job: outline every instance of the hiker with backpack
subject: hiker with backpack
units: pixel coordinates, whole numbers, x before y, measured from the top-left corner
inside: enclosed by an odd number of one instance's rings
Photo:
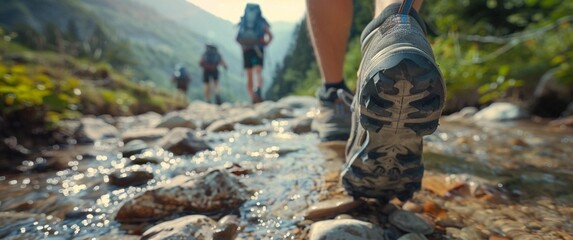
[[[188,88],[189,83],[190,85],[191,79],[185,68],[182,64],[177,64],[179,65],[176,65],[174,73],[172,75],[172,81],[175,85],[178,90],[179,90],[186,96]]]
[[[215,100],[218,105],[222,103],[219,93],[218,80],[219,80],[218,75],[219,77],[218,66],[220,65],[227,69],[227,65],[218,51],[217,47],[213,45],[206,45],[206,49],[202,56],[200,61],[200,65],[203,69],[203,76],[205,100],[206,102],[210,102],[211,98],[211,88],[210,83],[212,80],[215,94]]]
[[[242,46],[244,66],[247,74],[247,89],[253,103],[257,103],[262,101],[262,96],[261,91],[263,83],[263,76],[262,76],[264,57],[264,47],[270,43],[273,37],[270,31],[270,26],[263,16],[259,4],[248,3],[245,8],[244,13],[239,24],[239,29],[236,40]],[[254,82],[253,78],[256,78],[256,89],[254,89],[253,82]]]

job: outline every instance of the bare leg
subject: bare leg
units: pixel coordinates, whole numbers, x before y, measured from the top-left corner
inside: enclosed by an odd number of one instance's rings
[[[214,79],[213,84],[215,95],[218,96],[219,94],[219,92],[218,79]]]
[[[259,65],[255,65],[253,68],[255,76],[257,80],[257,87],[258,89],[262,89],[263,83],[262,68],[263,67]]]
[[[252,68],[247,68],[246,70],[245,68],[247,75],[247,90],[249,95],[252,101],[254,99],[253,86],[253,73]]]
[[[352,0],[307,0],[308,26],[311,34],[311,38],[317,58],[321,74],[323,79],[323,83],[332,84],[340,83],[343,78],[343,67],[349,32],[352,20]]]
[[[210,86],[209,82],[208,82],[204,84],[204,90],[205,100],[206,102],[210,102],[211,99],[210,94]]]
[[[377,16],[380,15],[385,8],[392,4],[397,3],[401,4],[404,1],[402,0],[375,0],[375,15],[373,16]],[[420,9],[423,2],[423,0],[415,0],[413,6],[414,9],[419,12]]]

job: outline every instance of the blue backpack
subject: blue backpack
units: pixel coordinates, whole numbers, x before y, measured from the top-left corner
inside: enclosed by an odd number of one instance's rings
[[[209,70],[216,70],[221,61],[221,57],[216,47],[212,45],[207,45],[207,49],[205,53],[204,53],[202,57],[203,59],[202,63],[202,67],[203,67]]]
[[[242,46],[251,47],[261,45],[265,32],[265,28],[268,24],[267,21],[263,18],[261,10],[259,4],[248,3],[245,8],[244,13],[239,24],[239,31],[236,39]]]

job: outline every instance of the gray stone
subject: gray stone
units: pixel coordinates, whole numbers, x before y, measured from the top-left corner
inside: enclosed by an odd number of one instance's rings
[[[109,180],[109,184],[120,187],[136,186],[146,184],[150,180],[154,178],[154,174],[149,171],[142,168],[130,168],[119,170],[109,175],[108,176]],[[135,166],[138,167],[140,166]]]
[[[134,140],[153,141],[159,139],[164,136],[169,132],[169,128],[141,128],[137,129],[130,129],[122,133],[122,138],[124,142],[128,142]]]
[[[292,122],[292,131],[297,134],[299,134],[306,133],[311,131],[312,118],[305,116],[293,120],[295,121]]]
[[[149,147],[146,143],[141,140],[135,140],[128,142],[125,146],[120,149],[121,153],[122,153],[123,157],[129,157],[133,155],[138,154],[142,152]]]
[[[473,120],[478,121],[508,121],[522,119],[529,117],[529,113],[524,108],[512,103],[498,102],[492,104],[476,113],[473,117]]]
[[[427,240],[427,239],[424,235],[417,233],[409,233],[407,234],[402,236],[397,240]]]
[[[218,223],[206,216],[200,215],[191,215],[164,222],[154,226],[144,232],[141,238],[143,240],[158,240],[179,239],[192,240],[213,239],[213,228],[215,228]]]
[[[238,229],[239,227],[240,221],[237,216],[231,215],[227,215],[219,220],[218,223],[218,227],[214,230],[213,239],[224,240],[231,240],[235,239],[238,233]]]
[[[309,236],[308,240],[360,240],[381,239],[385,239],[383,229],[371,223],[361,221],[353,219],[342,219],[340,220],[329,220],[317,222],[311,225]]]
[[[531,110],[533,114],[543,117],[559,117],[567,107],[567,105],[573,101],[573,85],[562,82],[560,78],[555,75],[559,69],[555,68],[550,70],[542,76],[533,94],[531,105]]]
[[[190,154],[194,154],[200,151],[207,150],[211,149],[205,142],[196,135],[194,131],[186,128],[174,128],[165,136],[162,139],[158,140],[157,145],[161,147],[178,155]]]
[[[234,129],[234,123],[224,119],[219,119],[221,120],[217,120],[210,124],[205,130],[212,132],[216,132],[233,131]]]
[[[461,120],[469,119],[475,115],[478,111],[479,110],[475,107],[465,107],[458,112],[447,116],[443,119],[450,121],[463,121]]]
[[[390,223],[400,229],[406,232],[411,233],[418,233],[426,235],[431,233],[435,230],[433,224],[425,219],[414,213],[402,210],[398,210],[389,215],[389,219]]]
[[[170,129],[177,128],[189,128],[193,129],[197,128],[198,125],[193,118],[193,116],[182,111],[180,112],[171,112],[164,116],[161,121],[156,127],[159,128],[166,128]]]
[[[107,123],[102,119],[90,117],[80,119],[80,126],[76,133],[76,138],[79,143],[93,143],[96,141],[111,138],[118,138],[119,134],[118,130],[113,126]]]
[[[309,109],[318,105],[317,99],[313,97],[305,96],[290,96],[283,98],[277,102],[278,104],[290,107],[291,108],[304,108]]]
[[[177,176],[166,183],[155,188],[147,191],[124,203],[116,215],[117,220],[123,222],[141,222],[153,219],[159,219],[178,212],[188,211],[198,213],[210,213],[223,212],[235,209],[246,200],[250,198],[251,194],[243,183],[237,178],[228,172],[220,170],[212,170],[197,176],[191,177],[183,175]]]
[[[345,198],[333,199],[317,203],[309,207],[304,216],[306,220],[307,219],[313,220],[335,216],[339,214],[345,213],[359,206],[363,202],[358,200],[354,200],[354,198],[350,197]]]

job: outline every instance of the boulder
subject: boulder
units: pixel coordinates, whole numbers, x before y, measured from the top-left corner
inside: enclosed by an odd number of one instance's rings
[[[214,231],[214,239],[223,240],[231,240],[235,239],[238,233],[238,229],[239,227],[240,221],[238,217],[233,215],[227,215],[219,220],[218,222],[218,226]]]
[[[418,215],[418,214],[402,210],[398,210],[391,213],[389,217],[389,222],[393,225],[402,230],[409,233],[417,233],[426,235],[432,233],[434,230],[434,225],[426,219],[425,219]]]
[[[133,140],[152,141],[159,139],[164,136],[169,132],[169,128],[138,128],[134,129],[130,129],[122,133],[122,138],[124,142],[128,142]]]
[[[120,187],[124,187],[135,186],[146,184],[150,180],[154,178],[153,173],[147,170],[136,165],[130,168],[124,169],[114,172],[108,176],[109,180],[109,184]]]
[[[164,116],[161,121],[156,127],[159,128],[166,128],[170,129],[177,128],[189,128],[193,129],[197,128],[198,124],[194,120],[192,115],[187,113],[183,111],[178,111],[180,112],[171,112]]]
[[[292,131],[297,134],[299,134],[306,133],[311,131],[312,118],[305,116],[295,119],[292,123]]]
[[[132,141],[131,141],[126,144],[120,150],[122,154],[123,157],[129,157],[142,152],[149,147],[146,143],[141,140],[134,140]]]
[[[129,129],[144,129],[153,128],[159,124],[164,116],[154,112],[148,112],[146,113],[134,116],[119,117],[117,123],[118,128],[122,130]]]
[[[309,235],[309,240],[360,240],[381,239],[385,239],[384,230],[378,226],[371,223],[361,221],[353,219],[342,219],[338,220],[329,220],[317,222],[312,224]]]
[[[216,132],[233,131],[234,129],[234,123],[228,120],[224,119],[219,119],[221,120],[217,120],[210,124],[205,130],[212,132]]]
[[[508,121],[521,119],[529,117],[528,111],[523,108],[515,104],[511,103],[502,102],[498,102],[492,104],[476,113],[473,117],[473,120],[478,121]]]
[[[537,116],[546,117],[559,117],[566,108],[569,103],[573,101],[573,85],[564,83],[556,75],[558,68],[550,70],[542,76],[534,92],[531,107],[531,112]]]
[[[190,215],[161,223],[152,227],[143,233],[141,237],[142,240],[157,240],[180,239],[193,240],[214,239],[213,235],[214,233],[213,229],[217,226],[217,222],[206,216],[200,215]]]
[[[155,188],[147,191],[124,203],[116,215],[116,219],[121,222],[139,222],[154,219],[159,219],[177,212],[187,211],[197,213],[207,213],[222,212],[237,208],[240,205],[251,195],[244,184],[239,181],[236,177],[226,171],[218,170],[210,170],[198,176],[192,177],[181,175],[174,178],[166,183]]]
[[[109,138],[118,138],[119,134],[118,130],[113,126],[107,123],[103,120],[98,118],[90,117],[85,117],[80,120],[80,125],[76,133],[76,138],[79,143],[93,143],[96,141]]]
[[[186,128],[174,128],[169,133],[159,140],[156,144],[164,149],[172,152],[178,155],[190,154],[194,154],[200,151],[207,150],[211,149],[205,142],[196,135],[194,131]]]

